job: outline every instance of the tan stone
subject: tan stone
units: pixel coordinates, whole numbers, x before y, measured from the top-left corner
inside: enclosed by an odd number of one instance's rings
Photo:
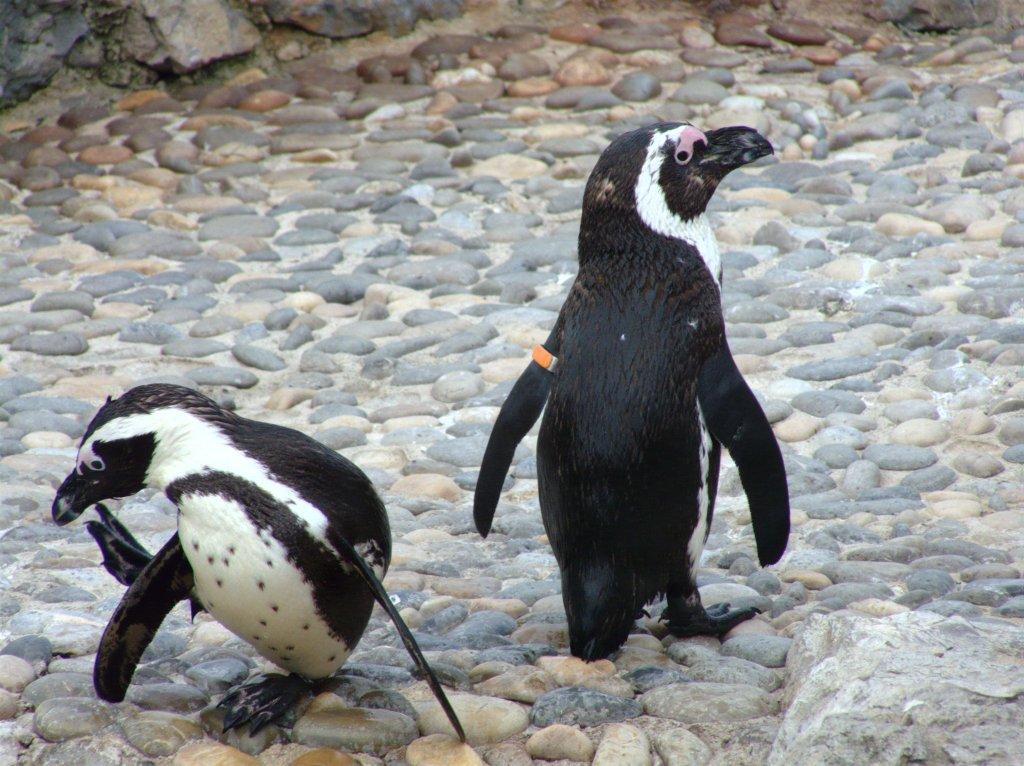
[[[875,227],[879,232],[890,236],[903,237],[913,236],[920,233],[938,235],[942,235],[946,232],[941,224],[911,215],[900,213],[885,213],[876,222]]]
[[[602,738],[595,754],[593,762],[593,766],[651,766],[652,760],[649,741],[646,734],[635,726],[625,723],[613,723],[606,727]]]
[[[530,77],[507,84],[507,91],[509,96],[517,98],[525,98],[536,97],[546,95],[557,90],[561,87],[557,81],[547,77]]]
[[[497,743],[523,732],[529,725],[529,716],[523,707],[507,700],[470,694],[449,692],[448,697],[465,730],[468,743],[475,745]],[[411,700],[416,709],[420,731],[426,734],[454,735],[452,727],[436,699]]]
[[[13,693],[19,693],[31,682],[35,679],[36,675],[35,671],[30,663],[20,657],[12,655],[0,655],[0,688]]]
[[[410,497],[426,497],[442,499],[454,502],[461,498],[463,492],[451,478],[438,474],[423,473],[425,474],[413,474],[400,478],[391,486],[390,491],[401,496]]]
[[[277,90],[270,89],[255,92],[244,98],[238,105],[238,109],[255,112],[265,112],[273,110],[285,105],[291,101],[291,96],[287,93]]]
[[[268,399],[265,406],[267,410],[276,411],[285,411],[294,407],[301,403],[310,399],[315,395],[315,391],[311,389],[295,388],[279,388],[272,393]]]
[[[183,747],[173,758],[170,766],[259,766],[259,761],[252,756],[248,755],[237,749],[226,745],[210,742],[200,742]]]
[[[543,760],[565,760],[590,763],[594,755],[595,746],[585,734],[577,729],[563,724],[552,724],[532,734],[526,743],[526,751],[531,757]]]
[[[916,418],[902,422],[893,429],[891,436],[893,442],[903,444],[926,447],[942,443],[949,437],[949,429],[944,423],[926,418]]]
[[[155,100],[164,98],[168,95],[161,90],[153,89],[147,89],[128,94],[117,101],[116,108],[121,111],[133,111]]]
[[[492,176],[506,180],[520,180],[544,174],[548,170],[548,166],[540,160],[513,154],[500,154],[474,164],[470,169],[470,176]]]
[[[126,161],[133,156],[133,152],[127,147],[116,144],[110,145],[101,145],[91,146],[84,149],[78,154],[78,159],[82,162],[94,165],[104,165],[115,164]]]
[[[74,442],[69,436],[61,432],[49,431],[35,431],[24,435],[21,439],[21,443],[28,449],[35,449],[40,448],[51,449],[66,448],[72,446]]]
[[[198,223],[194,221],[186,216],[174,211],[164,209],[162,210],[155,210],[147,216],[147,222],[152,225],[182,231],[190,231],[198,229]]]
[[[607,69],[598,61],[588,57],[573,57],[564,62],[555,73],[554,78],[557,82],[564,86],[604,85],[610,82],[611,77]]]
[[[301,755],[291,762],[291,766],[359,766],[359,762],[349,754],[327,748],[319,748],[309,751]]]
[[[484,762],[469,745],[443,734],[433,734],[416,740],[408,745],[406,751],[406,759],[410,766],[484,766]]]
[[[784,582],[799,582],[805,586],[808,590],[820,590],[833,584],[831,580],[825,575],[819,572],[807,570],[798,570],[792,569],[779,572],[779,578]]]
[[[551,675],[558,686],[574,686],[595,678],[613,676],[616,672],[616,665],[609,660],[605,659],[588,662],[572,656],[546,656],[538,659],[536,664]]]
[[[807,440],[819,430],[823,421],[806,413],[797,411],[784,420],[774,425],[775,434],[781,440],[787,442],[799,442]]]

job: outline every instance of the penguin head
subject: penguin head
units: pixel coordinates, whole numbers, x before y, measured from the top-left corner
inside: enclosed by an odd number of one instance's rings
[[[104,500],[132,496],[151,483],[153,470],[157,462],[173,459],[174,449],[190,449],[184,443],[182,427],[197,416],[212,419],[234,417],[208,398],[188,388],[163,383],[134,387],[116,399],[108,399],[90,422],[80,443],[75,466],[58,489],[52,507],[53,520],[60,526],[71,522],[89,507]]]
[[[722,179],[731,171],[773,153],[772,145],[759,133],[750,127],[732,126],[705,132],[688,123],[660,123],[626,133],[618,137],[605,149],[591,173],[584,196],[581,231],[611,219],[621,222],[623,215],[637,217],[647,228],[665,234],[702,215]]]

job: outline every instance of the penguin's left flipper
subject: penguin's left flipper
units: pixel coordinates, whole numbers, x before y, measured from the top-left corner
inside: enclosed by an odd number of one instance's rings
[[[545,405],[552,383],[552,374],[532,360],[516,382],[502,406],[490,435],[481,464],[474,495],[474,520],[479,533],[484,537],[489,534],[502,487],[517,446],[539,417]]]
[[[107,702],[119,702],[123,700],[140,658],[166,616],[178,602],[188,598],[194,586],[193,574],[175,533],[143,569],[129,587],[114,612],[101,638],[93,673],[94,686],[99,697]]]
[[[138,577],[144,568],[153,557],[131,534],[109,510],[104,504],[100,503],[95,506],[100,520],[86,522],[87,531],[95,540],[103,557],[102,565],[117,581],[126,586],[130,586]]]
[[[753,393],[737,368],[724,337],[718,351],[705,362],[698,377],[698,398],[705,422],[713,437],[727,448],[737,467],[749,504],[760,564],[764,566],[778,562],[786,548],[790,527],[788,486],[782,455],[770,424]]]
[[[405,647],[423,674],[429,686],[461,742],[466,742],[466,736],[460,721],[433,670],[428,663],[410,630],[398,612],[382,583],[368,563],[355,549],[349,541],[340,535],[330,535],[330,541],[343,560],[351,566],[362,578],[369,588],[375,599],[388,615],[394,624]]]

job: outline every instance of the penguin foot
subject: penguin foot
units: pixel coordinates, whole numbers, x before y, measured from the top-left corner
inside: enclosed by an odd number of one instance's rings
[[[97,543],[103,557],[102,565],[117,581],[126,586],[130,586],[137,578],[152,556],[115,517],[104,504],[100,503],[96,505],[99,521],[90,521],[86,523],[87,530]]]
[[[755,607],[734,609],[727,603],[716,604],[706,609],[698,603],[695,608],[688,604],[682,609],[670,602],[662,617],[672,635],[683,638],[700,635],[710,635],[721,637],[738,624],[752,618],[761,612]]]
[[[224,732],[248,723],[250,735],[254,735],[267,725],[280,719],[308,696],[313,694],[313,684],[297,675],[293,674],[286,676],[282,674],[270,673],[236,687],[227,693],[217,706],[225,710],[223,728]]]

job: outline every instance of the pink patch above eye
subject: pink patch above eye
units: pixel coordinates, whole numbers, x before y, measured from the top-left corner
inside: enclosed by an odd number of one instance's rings
[[[683,128],[677,140],[675,151],[674,153],[676,161],[682,164],[686,164],[693,156],[695,148],[698,143],[702,143],[707,146],[707,138],[705,134],[695,127],[687,125]]]

